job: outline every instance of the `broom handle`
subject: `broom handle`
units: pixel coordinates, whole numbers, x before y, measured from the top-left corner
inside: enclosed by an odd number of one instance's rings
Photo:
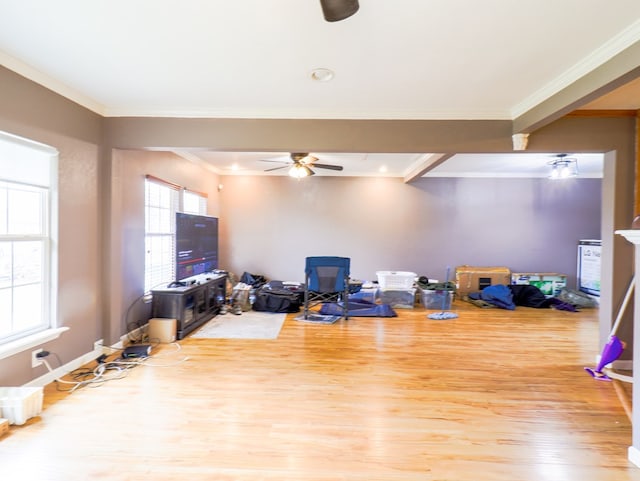
[[[450,271],[450,266],[447,266],[446,273],[446,275],[444,287],[444,291],[442,305],[442,311],[444,312],[446,308],[446,303],[448,295],[448,282]]]
[[[631,280],[628,288],[619,311],[618,312],[615,322],[611,330],[610,337],[616,334],[618,328],[620,324],[628,303],[634,290],[635,282],[635,274]]]

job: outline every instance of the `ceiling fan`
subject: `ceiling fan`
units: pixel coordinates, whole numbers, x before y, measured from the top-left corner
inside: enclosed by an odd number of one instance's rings
[[[343,171],[343,166],[320,163],[316,162],[320,159],[308,153],[291,152],[288,160],[275,160],[263,159],[262,162],[268,162],[283,163],[286,165],[266,169],[265,172],[275,171],[280,169],[289,168],[289,175],[293,177],[300,178],[316,174],[310,167],[316,168]]]

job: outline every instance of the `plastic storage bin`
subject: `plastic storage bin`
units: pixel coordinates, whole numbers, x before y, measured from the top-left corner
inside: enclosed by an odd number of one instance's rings
[[[416,300],[416,291],[415,287],[410,289],[378,289],[378,299],[381,304],[387,304],[394,308],[414,308]]]
[[[377,298],[378,290],[377,288],[363,288],[356,293],[349,294],[349,300],[354,301],[362,301],[374,304]]]
[[[7,419],[10,424],[18,425],[22,425],[29,419],[38,415],[42,412],[43,398],[43,387],[0,387],[0,417]]]
[[[382,289],[396,289],[400,290],[405,289],[410,289],[413,287],[414,281],[417,276],[416,273],[404,271],[377,271],[376,273],[378,280],[379,287]]]
[[[427,309],[449,310],[451,308],[453,296],[453,291],[449,290],[421,289],[422,306]]]

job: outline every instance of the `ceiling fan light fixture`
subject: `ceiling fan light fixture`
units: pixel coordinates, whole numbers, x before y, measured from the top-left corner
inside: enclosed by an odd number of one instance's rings
[[[294,165],[288,170],[288,175],[294,178],[299,179],[312,175],[314,173],[308,167],[302,164],[298,163],[294,163]]]

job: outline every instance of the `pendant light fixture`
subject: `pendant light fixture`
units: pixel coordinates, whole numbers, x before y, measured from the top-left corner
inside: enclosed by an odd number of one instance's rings
[[[551,167],[551,168],[548,178],[554,180],[558,180],[576,177],[578,176],[578,170],[577,159],[573,157],[569,157],[568,154],[558,154],[557,157],[548,163]]]
[[[320,0],[325,20],[329,22],[335,22],[343,20],[351,16],[357,12],[359,8],[359,4],[358,0]]]

